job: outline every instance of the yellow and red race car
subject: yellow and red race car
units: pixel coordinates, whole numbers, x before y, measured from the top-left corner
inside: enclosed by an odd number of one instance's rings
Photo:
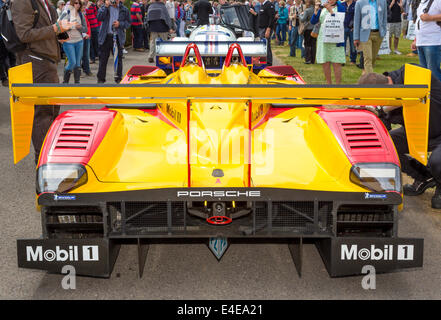
[[[364,265],[373,265],[378,272],[423,265],[423,239],[398,238],[398,210],[402,203],[400,164],[392,141],[381,121],[370,111],[347,109],[326,109],[324,105],[381,105],[402,106],[411,155],[423,163],[427,162],[427,141],[430,71],[411,65],[406,66],[405,85],[337,85],[329,86],[305,84],[300,75],[290,66],[267,67],[256,75],[248,69],[239,44],[231,45],[221,70],[211,73],[206,70],[196,45],[188,44],[180,69],[168,76],[160,68],[149,66],[133,66],[119,85],[99,85],[33,84],[31,64],[19,66],[11,70],[10,81],[14,161],[19,162],[29,151],[34,105],[106,105],[101,109],[67,110],[55,120],[48,133],[37,165],[37,200],[42,219],[43,237],[39,239],[19,239],[17,245],[19,266],[59,272],[66,263],[75,266],[77,275],[110,276],[121,244],[137,243],[139,252],[139,269],[142,274],[149,244],[166,241],[184,242],[199,240],[206,243],[219,260],[228,246],[235,242],[287,242],[297,269],[301,273],[303,242],[315,243],[331,276],[360,274]]]

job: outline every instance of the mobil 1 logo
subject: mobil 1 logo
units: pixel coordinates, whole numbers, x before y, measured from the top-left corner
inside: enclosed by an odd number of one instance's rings
[[[109,245],[107,239],[31,239],[27,240],[17,240],[17,248],[18,266],[24,268],[41,269],[56,272],[60,272],[64,266],[69,265],[73,266],[78,274],[95,274],[97,275],[106,274],[109,267]]]
[[[353,274],[359,274],[363,267],[367,265],[372,265],[377,272],[385,272],[398,269],[407,268],[415,268],[422,267],[423,263],[424,239],[402,238],[396,238],[342,237],[332,238],[331,252],[332,250],[330,265],[334,276],[348,275]]]
[[[79,246],[75,245],[71,245],[64,249],[60,246],[56,245],[54,249],[48,249],[41,245],[27,245],[25,251],[26,249],[26,261],[31,262],[42,261],[51,262],[53,261],[62,262],[89,261],[99,261],[99,247],[94,245]]]
[[[376,261],[383,260],[388,261],[386,260],[393,261],[395,257],[394,251],[396,250],[396,260],[414,260],[414,245],[385,245],[381,247],[377,247],[376,245],[372,245],[366,249],[365,247],[361,248],[358,244],[346,245],[348,244],[341,244],[341,260],[361,260],[366,261],[371,260]]]

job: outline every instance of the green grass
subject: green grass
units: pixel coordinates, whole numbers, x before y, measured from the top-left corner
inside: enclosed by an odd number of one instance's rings
[[[322,84],[326,83],[323,72],[322,65],[316,64],[311,65],[304,64],[304,59],[300,59],[300,49],[295,50],[297,57],[289,57],[289,46],[276,46],[273,41],[272,46],[273,53],[285,64],[293,66],[308,84]],[[407,57],[406,55],[411,52],[410,47],[412,41],[400,38],[398,49],[403,55],[388,54],[390,55],[381,55],[379,60],[376,61],[376,65],[374,67],[374,72],[382,73],[386,71],[390,71],[398,69],[405,63],[419,63],[418,57]],[[342,84],[356,84],[363,71],[356,66],[349,64],[349,57],[347,57],[347,63],[342,68]],[[334,82],[334,75],[333,77],[333,84]]]

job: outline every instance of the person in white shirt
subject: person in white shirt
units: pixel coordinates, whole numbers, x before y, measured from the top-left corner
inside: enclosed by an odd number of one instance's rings
[[[57,9],[56,9],[58,17],[60,16],[63,10],[65,5],[65,1],[61,0],[59,0],[57,3]]]
[[[441,69],[440,71],[441,56],[441,0],[421,0],[416,12],[415,31],[415,39],[411,46],[412,50],[418,50],[418,53],[420,65],[431,70],[434,75],[441,81]]]
[[[172,20],[172,25],[175,26],[175,4],[173,0],[167,0],[165,4],[166,6],[166,8],[171,20]],[[175,29],[177,28],[172,28]]]

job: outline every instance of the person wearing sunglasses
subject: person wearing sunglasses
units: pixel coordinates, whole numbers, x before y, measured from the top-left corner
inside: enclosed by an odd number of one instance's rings
[[[66,1],[60,0],[57,3],[57,7],[56,12],[57,10],[58,17],[61,15],[63,10],[65,6],[65,2]]]

